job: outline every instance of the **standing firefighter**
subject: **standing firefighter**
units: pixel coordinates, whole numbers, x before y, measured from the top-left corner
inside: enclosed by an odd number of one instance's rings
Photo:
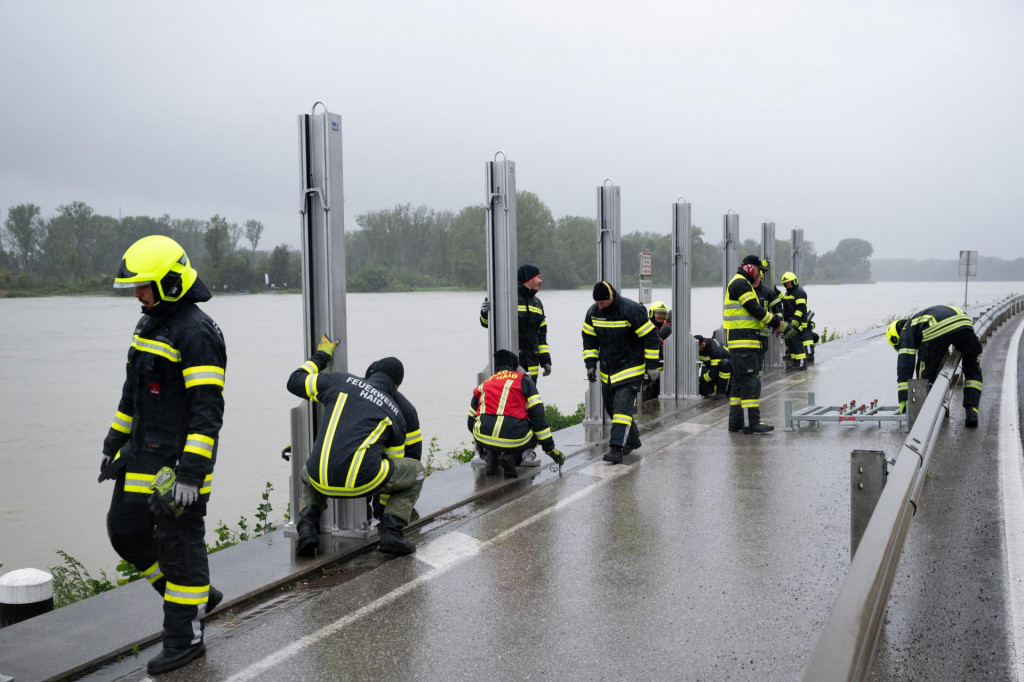
[[[318,548],[318,531],[321,512],[327,507],[327,497],[359,498],[380,495],[385,504],[379,526],[379,551],[391,554],[415,553],[416,546],[403,536],[403,529],[408,523],[425,478],[424,468],[418,460],[404,457],[407,436],[406,417],[395,396],[404,377],[404,367],[398,358],[386,357],[372,364],[365,379],[343,372],[323,372],[339,342],[330,340],[324,335],[312,356],[290,375],[286,388],[295,395],[323,405],[323,418],[309,457],[301,472],[298,535],[295,551],[297,555],[312,555]]]
[[[640,447],[639,430],[633,419],[636,400],[645,374],[652,383],[658,379],[660,372],[658,365],[658,335],[643,306],[622,296],[606,280],[596,283],[593,292],[594,303],[587,311],[582,331],[583,343],[583,356],[589,382],[595,382],[600,375],[604,408],[612,420],[609,453],[604,456],[604,460],[616,464],[621,462],[624,455]]]
[[[112,476],[116,483],[107,519],[108,536],[115,551],[136,568],[163,597],[163,649],[146,667],[151,676],[176,669],[205,654],[204,635],[205,619],[224,596],[210,585],[204,521],[223,418],[226,351],[222,334],[215,322],[195,305],[211,298],[181,246],[168,237],[155,235],[138,240],[125,253],[114,279],[114,288],[133,288],[144,314],[135,329],[127,360],[127,373],[116,415],[102,446],[101,480]]]
[[[977,427],[979,420],[979,406],[983,384],[980,360],[982,345],[975,332],[971,318],[962,310],[953,306],[939,305],[925,309],[908,318],[895,320],[888,326],[886,334],[888,342],[898,351],[897,372],[898,399],[901,413],[905,411],[908,392],[908,383],[917,368],[920,377],[927,380],[930,388],[936,378],[946,352],[950,345],[961,352],[964,377],[963,404],[966,413],[965,422],[966,427]]]
[[[544,406],[535,384],[528,374],[516,371],[517,357],[510,350],[499,350],[494,355],[495,374],[474,389],[467,425],[486,460],[485,474],[493,475],[498,473],[499,463],[505,477],[518,477],[516,466],[522,462],[523,453],[532,450],[539,443],[546,453],[560,465],[564,462],[564,457],[556,447],[545,417]]]
[[[767,326],[780,331],[786,339],[795,334],[796,330],[788,325],[782,318],[767,311],[759,304],[755,289],[761,282],[761,266],[744,262],[727,285],[723,308],[723,325],[727,335],[727,348],[731,356],[733,368],[730,390],[730,407],[728,428],[730,432],[765,433],[772,431],[774,427],[761,421],[759,400],[761,389],[759,370],[763,353],[759,331]]]
[[[770,268],[770,260],[762,259],[754,255],[747,255],[740,264],[749,264],[757,266],[762,272],[762,283],[754,288],[758,303],[763,309],[776,315],[782,312],[781,295],[777,287],[770,288],[765,284],[764,275]],[[771,328],[766,326],[759,331],[762,354],[759,357],[759,373],[763,373],[765,355],[768,351],[769,345],[773,336]]]
[[[658,369],[663,369],[664,363],[664,342],[672,333],[672,323],[670,319],[670,311],[665,303],[661,301],[651,303],[648,312],[648,318],[655,328],[658,337],[659,349]],[[641,393],[641,400],[645,401],[656,398],[660,395],[660,375],[656,380],[644,382]]]
[[[698,358],[702,363],[699,379],[699,394],[703,397],[710,397],[716,400],[721,400],[727,397],[728,387],[731,375],[732,365],[729,351],[724,348],[712,337],[705,337],[696,334],[694,337],[698,343]]]
[[[797,330],[796,334],[786,340],[790,363],[787,367],[787,371],[802,371],[807,369],[808,347],[814,347],[813,334],[810,323],[806,292],[799,284],[797,277],[793,272],[785,272],[781,278],[781,283],[786,288],[782,295],[783,316],[785,320]]]
[[[542,301],[536,295],[542,284],[542,276],[539,268],[532,264],[522,264],[517,271],[518,293],[518,319],[519,365],[527,371],[536,384],[541,368],[545,377],[551,374],[551,360],[549,347],[547,341],[547,325]],[[489,327],[490,300],[485,299],[480,310],[480,322],[483,327]]]

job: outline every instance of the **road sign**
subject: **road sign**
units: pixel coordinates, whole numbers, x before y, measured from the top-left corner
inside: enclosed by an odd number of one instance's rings
[[[652,273],[652,254],[648,252],[640,252],[640,277],[651,277]]]
[[[639,283],[639,302],[644,305],[648,305],[651,301],[652,295],[652,280],[641,279]]]

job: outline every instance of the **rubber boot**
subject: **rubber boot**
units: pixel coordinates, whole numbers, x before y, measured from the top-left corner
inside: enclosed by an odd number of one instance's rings
[[[770,432],[774,430],[774,426],[770,424],[760,421],[760,408],[749,408],[747,411],[748,425],[742,429],[745,434],[762,434]]]
[[[410,554],[416,552],[416,546],[402,535],[406,523],[400,519],[390,514],[383,514],[379,525],[380,537],[378,549],[381,553],[400,555]]]
[[[743,408],[739,405],[730,405],[728,428],[729,432],[738,432],[743,430]]]
[[[209,615],[221,602],[223,598],[223,593],[219,590],[211,586],[209,592],[208,600],[206,608],[206,614]]]
[[[499,461],[501,468],[506,478],[515,478],[519,476],[516,468],[516,454],[505,452],[500,454]]]
[[[621,446],[613,446],[610,446],[609,452],[604,455],[603,460],[612,464],[620,464],[623,460],[623,450]]]
[[[484,457],[485,463],[484,472],[487,475],[497,475],[499,472],[499,456],[497,452],[492,450],[484,450]]]
[[[969,428],[976,428],[979,423],[979,411],[977,407],[967,407],[966,410],[965,426]]]
[[[156,675],[168,672],[181,667],[196,659],[204,656],[206,652],[205,644],[201,642],[199,644],[183,648],[174,648],[164,647],[160,653],[148,662],[147,671],[149,675]]]
[[[318,538],[321,510],[312,504],[301,510],[297,531],[298,535],[295,550],[296,556],[309,556],[316,553],[319,543]]]

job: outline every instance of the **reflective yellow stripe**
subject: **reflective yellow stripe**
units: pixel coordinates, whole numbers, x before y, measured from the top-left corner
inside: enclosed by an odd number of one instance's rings
[[[593,328],[590,324],[584,323],[582,330],[584,334],[587,334],[591,336],[597,336]]]
[[[378,423],[374,429],[359,446],[353,456],[351,464],[346,478],[345,487],[354,489],[361,464],[365,456],[367,449],[379,440],[385,429],[392,424],[389,418],[384,418]]]
[[[542,404],[542,400],[539,394],[531,395],[527,400],[527,407],[528,409],[538,405]]]
[[[980,391],[982,390],[983,385],[981,381],[973,380],[965,380],[963,385],[965,389],[970,388],[976,389]]]
[[[202,385],[214,385],[223,388],[225,384],[224,378],[226,373],[223,368],[215,366],[196,366],[183,369],[183,376],[186,389]]]
[[[625,414],[613,414],[613,418],[612,420],[613,424],[623,424],[628,425],[632,424],[633,420],[631,415]]]
[[[133,335],[133,340],[132,347],[140,351],[150,353],[164,358],[172,362],[181,362],[181,355],[178,350],[165,343],[141,337],[138,335]]]
[[[186,605],[195,605],[207,603],[210,589],[209,584],[200,586],[188,586],[180,585],[167,581],[164,594],[165,601]]]
[[[593,327],[602,328],[628,328],[630,325],[627,320],[611,320],[592,318]],[[586,331],[586,324],[584,327],[584,331]],[[649,321],[647,324],[650,325]]]
[[[659,356],[659,349],[651,349],[645,348],[645,359],[652,360],[657,360]]]
[[[546,428],[539,431],[534,431],[534,434],[538,440],[543,440],[551,437],[551,432],[550,428]]]
[[[416,430],[406,433],[405,442],[405,446],[407,447],[416,443],[422,442],[422,435],[420,429],[416,429]]]
[[[639,328],[635,330],[635,334],[639,337],[642,337],[655,329],[654,325],[649,321],[647,321]]]
[[[517,439],[507,438],[503,438],[495,435],[483,433],[480,429],[479,419],[474,426],[474,435],[475,439],[484,444],[499,447],[510,448],[524,446],[529,443],[533,435],[529,433],[522,437]],[[496,434],[501,431],[496,425],[494,430]]]
[[[152,493],[152,483],[155,478],[155,474],[146,474],[131,472],[126,473],[124,489],[125,492],[148,494]]]
[[[307,397],[312,402],[318,402],[317,374],[312,374],[305,379],[304,385]]]
[[[393,446],[385,448],[384,451],[385,456],[393,458],[403,458],[405,449],[403,444],[398,446]]]
[[[133,421],[133,417],[124,413],[117,411],[114,419],[111,425],[111,428],[117,431],[127,434],[131,432],[131,426]]]
[[[584,349],[583,356],[584,360],[591,358],[595,359],[599,358],[599,351],[596,349]]]
[[[740,404],[744,409],[757,408],[759,407],[759,399],[741,399]]]
[[[606,383],[616,383],[631,378],[642,377],[646,370],[644,365],[640,365],[634,367],[628,368],[610,376],[603,373],[601,374],[602,378],[606,380]]]
[[[164,576],[163,572],[160,570],[159,563],[155,562],[148,568],[144,570],[139,570],[140,575],[152,584]]]
[[[316,374],[320,371],[318,367],[313,361],[307,360],[301,365],[299,369],[306,372],[308,374]]]
[[[209,494],[212,489],[212,480],[213,476],[212,473],[205,476],[203,484],[199,491],[200,494]]]
[[[196,454],[208,458],[212,458],[214,445],[215,442],[213,438],[202,434],[190,433],[187,437],[186,443],[183,449],[184,452]]]
[[[340,416],[348,399],[348,394],[342,393],[336,402],[331,414],[328,424],[328,428],[325,434],[324,442],[321,448],[319,472],[319,481],[324,482],[328,481],[328,467],[332,443]]]

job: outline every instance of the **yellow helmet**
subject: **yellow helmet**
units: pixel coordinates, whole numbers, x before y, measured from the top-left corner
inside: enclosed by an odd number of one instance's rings
[[[891,346],[895,349],[898,349],[900,335],[906,323],[906,319],[898,319],[890,323],[886,331],[886,337]]]
[[[656,301],[651,303],[649,309],[649,317],[653,318],[653,315],[657,312],[661,312],[668,315],[669,311],[668,307],[664,302],[660,301]]]
[[[132,288],[147,283],[152,283],[159,300],[171,302],[178,301],[191,287],[197,278],[197,271],[190,266],[188,258],[183,248],[171,238],[161,235],[151,235],[135,242],[125,253],[115,275],[113,288]]]
[[[798,284],[797,276],[791,271],[786,271],[781,277],[780,282],[784,285],[788,283],[792,282],[794,286],[797,286]]]

